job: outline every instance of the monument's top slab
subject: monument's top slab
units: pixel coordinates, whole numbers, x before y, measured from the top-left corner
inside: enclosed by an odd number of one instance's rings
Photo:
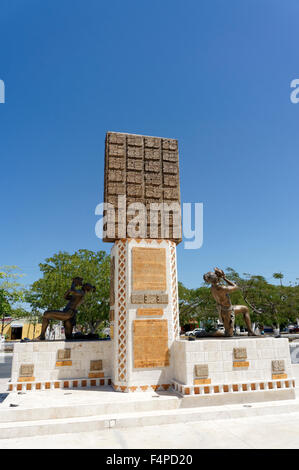
[[[122,238],[156,238],[173,240],[177,242],[181,241],[181,234],[179,229],[181,225],[180,216],[179,160],[178,149],[178,141],[175,139],[134,134],[111,132],[107,132],[105,144],[105,169],[104,202],[112,205],[115,210],[113,215],[107,214],[108,221],[104,231],[104,241],[110,242]],[[141,235],[128,233],[128,224],[137,216],[127,210],[134,203],[141,203],[144,207],[144,211],[139,221],[144,227]],[[153,208],[155,204],[162,205],[169,208],[167,212],[167,220],[165,220],[165,213]],[[151,219],[150,209],[156,211],[155,220]],[[120,209],[119,195],[123,197],[125,201]],[[163,230],[167,224],[167,231]]]

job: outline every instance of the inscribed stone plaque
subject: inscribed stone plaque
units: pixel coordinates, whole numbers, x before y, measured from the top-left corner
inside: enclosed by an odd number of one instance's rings
[[[71,355],[71,349],[61,349],[57,351],[57,359],[59,360],[70,359]]]
[[[134,334],[133,338],[134,358],[134,368],[151,368],[169,366],[168,333],[168,324],[167,320],[153,320],[134,320],[133,325],[133,330]]]
[[[147,308],[139,308],[137,311],[137,316],[163,316],[163,309]]]
[[[272,372],[275,373],[281,373],[285,371],[285,361],[283,360],[273,360],[272,363]]]
[[[91,360],[90,363],[90,371],[95,371],[102,370],[102,360]]]
[[[134,247],[132,250],[132,272],[133,290],[136,291],[144,290],[159,291],[166,291],[166,252],[165,248],[148,248]]]
[[[208,364],[198,364],[194,366],[195,373],[195,377],[202,378],[207,378],[209,374],[208,368]]]
[[[233,350],[234,358],[237,359],[247,359],[247,352],[246,348],[234,348]]]
[[[34,365],[32,364],[22,364],[20,367],[20,377],[32,377],[33,375],[34,369]]]
[[[233,363],[233,367],[236,368],[248,368],[249,366],[249,362],[247,361],[234,361]]]

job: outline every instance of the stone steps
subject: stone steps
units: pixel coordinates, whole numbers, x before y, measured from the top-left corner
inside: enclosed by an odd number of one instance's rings
[[[0,408],[0,425],[3,423],[29,421],[76,418],[98,416],[102,415],[124,413],[153,411],[177,409],[181,400],[176,396],[157,396],[153,398],[132,401],[116,400],[108,402],[106,401],[99,403],[87,403],[79,404],[75,403],[68,405],[47,406],[32,408]]]
[[[99,414],[91,416],[84,416],[29,420],[10,422],[1,421],[0,426],[0,439],[36,436],[39,435],[48,435],[83,432],[90,432],[105,429],[170,424],[208,420],[223,419],[228,419],[281,414],[299,412],[299,400],[287,400],[280,401],[246,404],[216,406],[164,409],[157,409],[150,411],[130,411],[128,404],[122,404],[124,412],[116,413]],[[80,405],[79,408],[83,408],[76,414],[86,413],[86,409]]]

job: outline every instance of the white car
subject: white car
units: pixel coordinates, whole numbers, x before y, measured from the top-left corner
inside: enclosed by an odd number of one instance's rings
[[[201,331],[204,329],[202,328],[196,328],[193,330],[189,331],[185,333],[186,336],[195,335],[195,334],[197,331]]]

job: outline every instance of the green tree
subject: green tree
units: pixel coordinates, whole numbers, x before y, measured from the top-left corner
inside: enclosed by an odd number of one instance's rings
[[[27,300],[33,309],[37,312],[41,310],[54,309],[62,309],[65,305],[64,293],[70,288],[73,277],[79,276],[96,287],[96,292],[87,295],[83,303],[78,309],[77,324],[82,325],[85,330],[94,333],[100,325],[104,326],[108,320],[109,314],[109,295],[110,273],[110,256],[103,251],[94,252],[89,250],[81,249],[72,254],[65,252],[60,252],[46,259],[44,263],[39,264],[43,277],[33,283],[27,296]]]
[[[280,273],[274,273],[273,278],[280,280],[280,285],[276,285],[269,283],[262,275],[253,275],[244,273],[242,278],[236,271],[231,268],[227,268],[228,276],[230,279],[237,283],[240,288],[238,292],[232,294],[231,296],[233,303],[237,303],[237,298],[241,299],[241,303],[245,303],[249,306],[251,313],[252,321],[256,321],[262,324],[271,325],[277,328],[287,325],[290,321],[294,321],[298,315],[298,290],[293,286],[282,286],[283,275]]]
[[[18,266],[0,266],[0,313],[1,317],[2,325],[1,331],[3,331],[5,323],[5,317],[11,316],[12,319],[25,317],[27,314],[26,310],[19,304],[24,300],[24,289],[22,285],[17,281],[25,275],[21,273],[20,274]]]

